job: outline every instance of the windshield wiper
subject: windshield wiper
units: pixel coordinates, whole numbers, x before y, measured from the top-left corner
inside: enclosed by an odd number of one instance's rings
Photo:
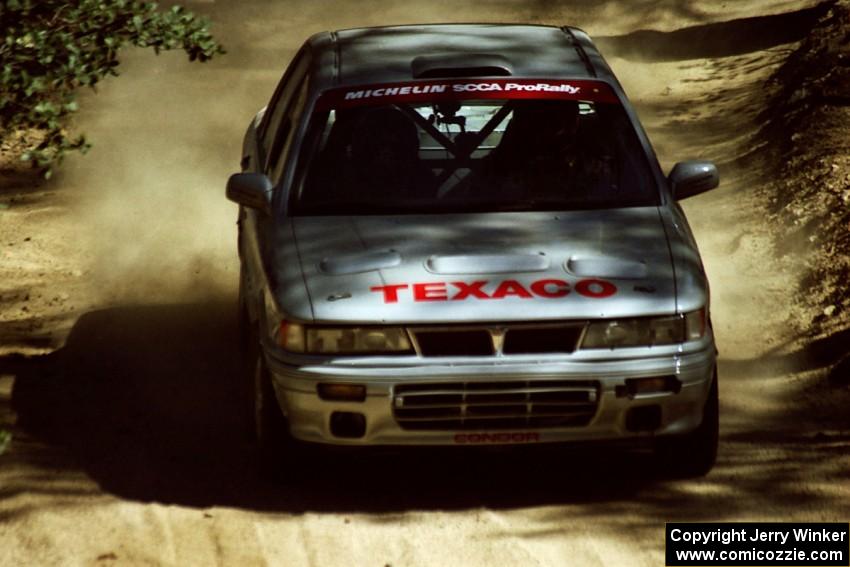
[[[427,205],[409,205],[398,203],[382,203],[355,201],[324,201],[309,203],[300,203],[295,214],[302,215],[353,215],[407,214],[420,212],[432,208]]]
[[[503,212],[518,211],[535,211],[558,210],[571,210],[582,204],[561,200],[521,200],[523,201],[497,202],[487,203],[481,204],[495,211]]]

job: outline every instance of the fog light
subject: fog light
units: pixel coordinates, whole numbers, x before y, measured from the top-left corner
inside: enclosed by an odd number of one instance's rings
[[[366,397],[366,389],[365,385],[325,383],[320,383],[317,387],[320,399],[331,401],[344,401],[363,402]]]
[[[647,394],[653,394],[669,392],[673,393],[677,393],[681,391],[681,383],[674,375],[644,378],[626,379],[626,388],[627,394],[631,397]]]
[[[344,438],[359,438],[365,436],[366,426],[366,419],[364,415],[360,413],[350,412],[333,412],[330,419],[330,426],[331,432],[334,436]]]

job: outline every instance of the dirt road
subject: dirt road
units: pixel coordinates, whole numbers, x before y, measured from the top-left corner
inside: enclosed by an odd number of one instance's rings
[[[850,515],[850,430],[846,396],[823,395],[822,372],[835,344],[804,345],[796,338],[794,295],[799,259],[772,257],[760,191],[773,171],[761,154],[756,114],[764,107],[766,79],[794,45],[812,2],[581,1],[573,2],[471,2],[459,11],[455,2],[442,1],[411,9],[407,3],[233,2],[189,2],[190,7],[209,14],[231,54],[206,66],[189,65],[178,55],[129,54],[121,79],[108,82],[86,106],[80,123],[96,145],[89,156],[69,162],[57,181],[26,192],[27,177],[5,177],[0,193],[0,254],[0,349],[0,425],[13,426],[14,444],[0,459],[0,564],[5,565],[581,565],[662,565],[664,521],[846,521]],[[709,272],[720,357],[722,435],[718,467],[704,479],[672,482],[658,477],[647,459],[595,451],[524,458],[499,453],[480,458],[416,455],[325,460],[311,476],[285,486],[270,485],[254,472],[235,409],[235,207],[223,199],[223,181],[236,167],[243,130],[254,111],[264,104],[293,50],[314,30],[380,23],[447,20],[570,22],[598,37],[646,126],[666,168],[678,159],[701,157],[717,160],[723,177],[721,189],[685,202]],[[643,27],[666,32],[650,36],[631,33]]]

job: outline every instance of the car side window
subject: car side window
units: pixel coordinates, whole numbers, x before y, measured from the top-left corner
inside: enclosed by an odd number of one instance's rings
[[[294,136],[294,132],[306,105],[308,90],[308,81],[305,77],[301,84],[299,89],[277,129],[277,133],[272,144],[269,152],[267,172],[273,184],[277,186],[281,179]]]
[[[302,51],[284,78],[281,86],[273,98],[266,115],[261,136],[264,155],[267,167],[264,169],[268,170],[269,157],[273,155],[271,148],[279,130],[283,118],[287,113],[293,94],[303,81],[306,74],[309,61],[307,56]]]

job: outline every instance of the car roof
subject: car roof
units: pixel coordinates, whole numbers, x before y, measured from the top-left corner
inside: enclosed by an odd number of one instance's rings
[[[588,36],[578,28],[534,25],[497,24],[429,24],[349,29],[316,34],[306,42],[312,54],[314,86],[321,90],[330,87],[417,80],[427,78],[493,76],[525,78],[597,78],[616,84],[613,74]]]

